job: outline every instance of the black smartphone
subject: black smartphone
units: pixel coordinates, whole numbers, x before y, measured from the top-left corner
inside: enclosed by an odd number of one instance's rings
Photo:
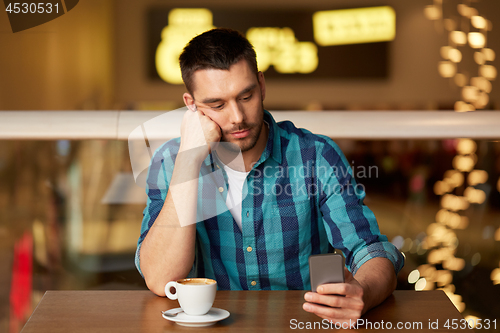
[[[314,255],[309,256],[309,266],[311,287],[311,291],[316,292],[318,286],[322,284],[331,283],[344,283],[344,257],[340,254],[333,253],[324,254]]]

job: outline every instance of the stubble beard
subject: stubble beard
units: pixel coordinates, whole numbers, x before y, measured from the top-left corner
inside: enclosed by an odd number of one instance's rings
[[[262,130],[263,124],[264,109],[262,104],[261,109],[261,116],[258,122],[251,124],[244,122],[233,128],[228,131],[224,131],[221,140],[221,142],[229,143],[224,145],[225,148],[234,152],[245,152],[250,150],[254,148],[260,136]],[[242,139],[228,140],[231,135],[230,133],[246,129],[250,129],[250,134],[246,137]]]

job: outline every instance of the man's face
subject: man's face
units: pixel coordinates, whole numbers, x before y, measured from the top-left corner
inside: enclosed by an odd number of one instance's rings
[[[265,85],[263,75],[259,72],[259,80],[250,69],[247,63],[244,59],[231,66],[229,70],[209,69],[196,71],[193,75],[193,95],[197,108],[221,127],[222,136],[221,141],[236,144],[242,152],[250,151],[256,144],[260,136],[263,123],[263,100],[265,96]]]

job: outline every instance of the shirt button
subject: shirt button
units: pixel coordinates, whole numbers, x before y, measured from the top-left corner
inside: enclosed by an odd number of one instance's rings
[[[223,187],[219,187],[218,189],[221,194],[224,190],[224,188]]]
[[[251,252],[253,250],[251,246],[248,246],[247,248],[247,252]]]
[[[255,281],[251,281],[251,284],[252,286],[256,286],[257,282]]]
[[[249,211],[247,211],[246,216],[249,217]]]

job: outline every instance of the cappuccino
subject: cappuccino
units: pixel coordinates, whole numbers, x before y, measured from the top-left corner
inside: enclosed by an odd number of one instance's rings
[[[185,285],[210,285],[216,283],[216,281],[211,279],[201,278],[193,278],[189,279],[182,279],[177,281],[177,283]]]
[[[217,287],[216,281],[208,278],[188,278],[175,281],[172,281],[166,284],[165,289],[165,293],[168,298],[172,300],[178,300],[179,304],[187,315],[191,315],[198,316],[206,314],[211,308],[215,298]],[[171,292],[170,288],[175,288],[175,293]]]

